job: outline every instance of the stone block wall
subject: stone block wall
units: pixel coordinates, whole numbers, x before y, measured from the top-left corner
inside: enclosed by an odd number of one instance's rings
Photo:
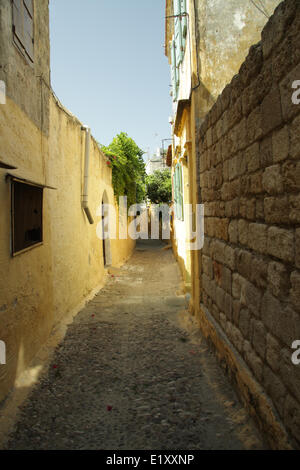
[[[198,130],[198,141],[201,203],[205,204],[205,243],[202,251],[201,296],[201,311],[209,313],[224,334],[231,347],[246,364],[249,372],[267,395],[276,416],[296,446],[300,445],[300,366],[292,363],[292,342],[300,339],[300,106],[292,103],[293,82],[300,79],[300,0],[287,0],[279,5],[263,30],[261,42],[251,47],[248,55],[239,72],[226,87]],[[260,421],[264,423],[263,410],[257,410]],[[278,441],[273,443],[273,447],[280,446]]]

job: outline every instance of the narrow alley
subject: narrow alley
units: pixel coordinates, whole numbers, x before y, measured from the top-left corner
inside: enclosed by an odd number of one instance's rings
[[[108,272],[108,281],[98,294],[75,318],[68,328],[65,338],[55,350],[49,366],[20,409],[15,429],[5,447],[9,449],[126,449],[259,449],[266,448],[264,441],[239,401],[216,359],[209,349],[199,330],[188,325],[186,311],[187,302],[182,290],[180,272],[171,250],[159,241],[139,241],[133,257],[121,268],[114,268]]]

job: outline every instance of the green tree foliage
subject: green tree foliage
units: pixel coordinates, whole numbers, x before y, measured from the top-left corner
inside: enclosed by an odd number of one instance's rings
[[[151,203],[159,204],[162,203],[169,203],[172,199],[172,186],[171,175],[170,170],[167,169],[163,170],[156,170],[153,174],[146,177],[147,192],[147,196]]]
[[[142,158],[144,153],[130,137],[126,133],[122,132],[113,139],[113,140],[109,146],[100,146],[102,150],[108,159],[107,164],[112,167],[112,180],[115,196],[119,202],[119,196],[127,196],[128,200],[128,208],[131,204],[142,202],[145,198],[145,179],[146,175],[144,159]]]

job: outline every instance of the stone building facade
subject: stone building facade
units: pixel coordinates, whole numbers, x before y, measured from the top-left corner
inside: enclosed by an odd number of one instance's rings
[[[293,342],[300,339],[300,234],[299,230],[300,216],[300,106],[292,103],[293,82],[300,78],[300,1],[285,1],[279,6],[262,32],[261,42],[251,47],[248,55],[239,72],[221,94],[199,129],[198,139],[200,186],[200,198],[205,207],[205,243],[201,255],[201,297],[199,315],[200,324],[217,349],[219,355],[225,360],[233,379],[239,386],[242,398],[259,421],[262,429],[267,433],[274,447],[287,445],[286,429],[296,447],[300,442],[300,366],[292,362]]]
[[[186,290],[192,293],[191,308],[199,304],[199,251],[189,251],[189,226],[195,222],[196,205],[199,199],[199,184],[198,159],[196,133],[197,129],[225,86],[238,71],[248,52],[250,46],[259,40],[261,31],[280,0],[265,0],[263,13],[249,1],[229,0],[166,0],[166,8],[165,53],[170,63],[171,73],[173,108],[173,180],[176,180],[175,170],[177,166],[177,174],[181,173],[181,197],[184,204],[192,204],[193,214],[187,213],[174,221],[174,249],[184,277]]]

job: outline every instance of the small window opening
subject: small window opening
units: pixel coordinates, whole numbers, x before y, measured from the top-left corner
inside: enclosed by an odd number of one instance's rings
[[[43,188],[38,187],[24,183],[12,181],[12,253],[15,254],[35,245],[43,242],[43,225],[42,221],[43,213]]]

